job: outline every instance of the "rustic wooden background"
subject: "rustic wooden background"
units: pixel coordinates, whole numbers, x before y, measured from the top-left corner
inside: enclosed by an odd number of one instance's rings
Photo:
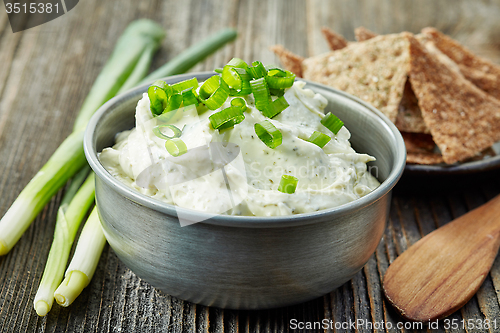
[[[378,0],[338,0],[332,1],[306,0],[148,1],[144,0],[98,1],[83,0],[71,11],[57,20],[13,35],[4,9],[0,5],[0,216],[4,213],[22,189],[70,132],[79,107],[111,51],[117,38],[130,21],[140,18],[152,18],[166,28],[167,36],[153,64],[156,68],[188,46],[225,27],[235,27],[239,32],[238,39],[197,66],[192,71],[209,70],[221,66],[234,56],[271,63],[278,62],[267,46],[280,43],[303,57],[328,51],[320,32],[321,26],[328,26],[353,41],[353,28],[362,25],[378,33],[398,32],[402,30],[417,32],[423,27],[432,25],[455,37],[478,52],[500,64],[500,1],[446,0]],[[290,320],[307,321],[332,320],[339,323],[362,319],[373,323],[390,322],[394,329],[368,329],[358,328],[358,332],[422,332],[428,330],[396,329],[396,323],[403,321],[383,299],[380,282],[388,265],[410,245],[426,234],[500,193],[500,172],[454,177],[411,177],[407,174],[396,188],[385,235],[376,252],[362,271],[351,281],[322,298],[292,307],[261,311],[230,311],[191,304],[159,292],[137,277],[120,262],[110,248],[106,247],[93,280],[73,305],[68,308],[54,307],[47,317],[39,318],[33,309],[32,302],[44,267],[53,233],[60,193],[48,205],[9,254],[0,258],[0,332],[290,332]],[[497,321],[491,332],[500,332],[500,258],[477,295],[459,311],[451,315],[451,319],[473,319]],[[448,332],[483,332],[488,330],[461,329]],[[332,331],[355,332],[349,328]],[[442,325],[438,332],[445,332]]]

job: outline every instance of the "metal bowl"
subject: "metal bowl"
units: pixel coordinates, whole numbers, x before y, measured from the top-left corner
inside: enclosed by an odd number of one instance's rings
[[[352,134],[351,142],[356,151],[371,154],[378,159],[371,165],[382,185],[361,199],[339,207],[311,213],[277,217],[216,216],[197,224],[181,227],[177,217],[179,210],[185,216],[202,219],[203,213],[181,209],[146,196],[114,179],[98,161],[97,152],[114,144],[115,133],[134,127],[134,108],[148,86],[142,86],[114,98],[102,106],[92,118],[85,133],[84,146],[87,159],[96,174],[96,200],[104,232],[109,243],[119,258],[137,275],[165,293],[199,304],[234,309],[257,309],[279,307],[305,302],[328,293],[348,281],[363,267],[377,247],[383,233],[389,209],[391,192],[404,170],[406,154],[403,139],[394,125],[376,109],[348,94],[316,83],[307,82],[307,87],[324,95],[330,101],[327,109],[341,118]],[[214,73],[200,73],[165,78],[170,84],[196,76],[202,82]]]

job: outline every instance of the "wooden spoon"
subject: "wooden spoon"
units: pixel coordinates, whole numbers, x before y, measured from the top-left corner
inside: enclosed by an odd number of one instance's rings
[[[412,246],[395,260],[387,270],[384,278],[383,287],[386,297],[400,312],[407,319],[418,321],[428,321],[447,316],[463,306],[477,291],[486,277],[493,263],[500,245],[500,194],[487,203],[473,210],[427,235]]]

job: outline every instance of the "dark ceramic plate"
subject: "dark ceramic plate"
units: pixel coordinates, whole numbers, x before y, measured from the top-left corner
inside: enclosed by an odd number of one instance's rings
[[[445,164],[431,165],[407,164],[405,168],[405,174],[413,174],[446,175],[468,174],[482,172],[500,168],[500,141],[491,146],[496,155],[492,156],[487,156],[480,160],[460,163],[457,163],[450,165]]]

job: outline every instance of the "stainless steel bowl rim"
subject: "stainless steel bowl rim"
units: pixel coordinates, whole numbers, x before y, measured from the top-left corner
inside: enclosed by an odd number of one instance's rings
[[[403,139],[398,129],[388,118],[375,108],[356,97],[339,90],[306,80],[299,79],[306,82],[309,87],[318,87],[330,90],[335,93],[359,103],[376,116],[370,118],[375,119],[391,133],[396,144],[396,154],[391,172],[378,188],[363,197],[349,203],[336,207],[314,212],[293,215],[265,217],[259,216],[246,216],[218,215],[198,223],[212,224],[231,227],[255,227],[259,228],[280,227],[309,224],[321,219],[326,215],[342,216],[361,209],[373,203],[391,191],[400,178],[405,168],[406,151]],[[100,107],[90,120],[85,131],[84,140],[84,151],[89,164],[97,176],[109,186],[122,195],[132,201],[149,208],[170,215],[177,216],[177,211],[182,211],[185,216],[191,216],[203,219],[206,213],[183,208],[154,199],[136,191],[113,177],[101,164],[98,159],[96,150],[94,149],[93,138],[94,131],[98,122],[111,106],[119,104],[133,96],[146,92],[151,82],[137,87],[111,99]],[[205,79],[217,73],[211,72],[199,72],[166,77],[161,80],[172,83],[195,77]]]

